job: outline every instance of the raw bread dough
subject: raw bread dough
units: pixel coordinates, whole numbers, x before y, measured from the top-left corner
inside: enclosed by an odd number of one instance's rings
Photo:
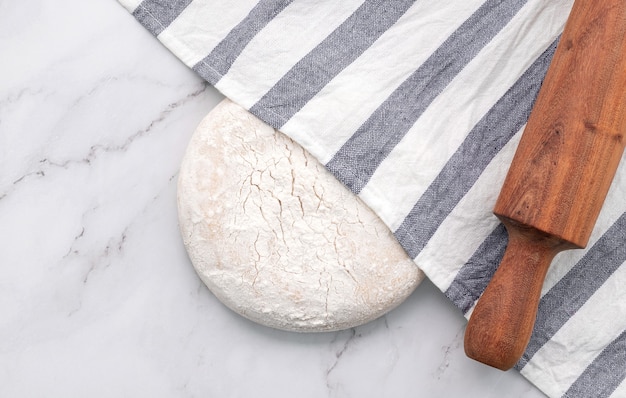
[[[379,317],[404,301],[423,279],[423,274],[402,249],[389,230],[376,215],[300,146],[284,135],[268,126],[234,103],[225,100],[203,120],[192,137],[181,167],[178,190],[179,219],[184,242],[191,260],[199,276],[220,301],[236,312],[263,325],[291,331],[330,331],[353,327]]]

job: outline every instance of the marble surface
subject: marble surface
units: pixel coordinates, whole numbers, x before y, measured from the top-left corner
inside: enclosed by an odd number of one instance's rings
[[[189,137],[203,116],[223,98],[199,79],[144,30],[115,0],[68,1],[34,0],[23,2],[0,1],[0,265],[0,397],[248,397],[253,396],[300,397],[539,397],[544,396],[514,371],[500,372],[465,358],[463,351],[464,318],[431,283],[425,281],[407,301],[386,316],[356,329],[320,334],[297,334],[268,329],[239,317],[219,303],[196,276],[183,247],[177,225],[176,202],[176,174]]]

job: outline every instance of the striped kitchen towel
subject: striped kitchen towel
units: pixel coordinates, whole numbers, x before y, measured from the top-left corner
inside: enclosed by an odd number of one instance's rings
[[[507,237],[504,229],[490,212],[574,0],[236,0],[119,0],[139,21],[188,66],[238,104],[299,142],[380,216],[422,270],[468,317],[505,251]],[[548,274],[532,339],[517,369],[550,397],[626,397],[626,161],[622,163],[587,249],[560,253]]]

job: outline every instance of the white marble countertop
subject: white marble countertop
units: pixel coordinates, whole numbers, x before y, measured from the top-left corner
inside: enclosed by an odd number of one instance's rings
[[[187,143],[196,125],[222,98],[143,29],[115,0],[67,1],[33,0],[25,2],[0,2],[0,245],[0,396],[5,397],[419,397],[539,397],[544,396],[514,371],[500,372],[465,358],[462,345],[465,319],[430,282],[424,282],[408,300],[385,317],[358,328],[335,333],[298,334],[272,330],[239,317],[219,303],[194,273],[179,236],[175,203],[177,171]]]

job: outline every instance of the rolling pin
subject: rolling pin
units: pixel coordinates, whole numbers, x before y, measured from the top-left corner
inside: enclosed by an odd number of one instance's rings
[[[512,368],[523,354],[532,334],[545,275],[555,255],[561,251],[586,246],[623,153],[626,140],[626,0],[576,0],[519,144],[494,209],[494,213],[506,227],[509,240],[503,259],[472,313],[465,334],[465,353],[471,358],[502,370]]]

